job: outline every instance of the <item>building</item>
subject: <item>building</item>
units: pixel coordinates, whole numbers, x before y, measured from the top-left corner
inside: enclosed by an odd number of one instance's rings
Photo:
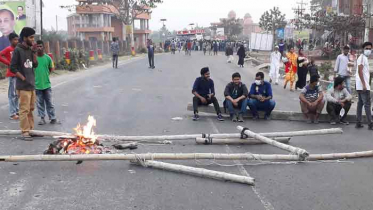
[[[67,17],[68,27],[68,33],[70,38],[78,38],[79,40],[102,41],[110,41],[114,37],[118,38],[121,41],[126,41],[129,43],[128,37],[126,36],[128,29],[121,20],[117,19],[115,15],[119,14],[118,10],[115,6],[106,4],[88,3],[84,0],[76,0],[80,3],[76,8],[76,13],[73,14]],[[149,29],[149,21],[151,17],[149,13],[144,13],[137,16],[133,23],[135,46],[136,49],[143,47],[146,47],[146,41],[151,32]]]

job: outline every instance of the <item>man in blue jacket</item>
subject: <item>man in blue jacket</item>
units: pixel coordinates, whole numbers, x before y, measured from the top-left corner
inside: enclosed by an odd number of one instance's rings
[[[214,82],[213,81],[210,77],[210,72],[208,67],[205,67],[201,69],[201,76],[196,79],[194,83],[192,92],[194,96],[193,101],[194,115],[193,120],[195,121],[199,120],[198,110],[198,106],[201,105],[206,105],[206,106],[212,103],[218,116],[218,120],[221,121],[225,121],[222,117],[219,104],[215,96]]]
[[[258,109],[260,111],[264,111],[265,113],[264,119],[268,120],[269,118],[270,120],[270,115],[273,110],[274,109],[276,104],[273,98],[272,90],[271,85],[269,82],[264,81],[264,73],[262,72],[257,72],[255,82],[252,84],[249,95],[249,99],[248,104],[249,106],[254,119],[259,119]]]

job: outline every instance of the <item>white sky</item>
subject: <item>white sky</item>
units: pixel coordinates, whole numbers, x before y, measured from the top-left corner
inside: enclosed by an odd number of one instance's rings
[[[294,17],[292,9],[296,7],[296,2],[300,2],[302,0],[187,0],[164,0],[163,4],[158,5],[158,7],[152,11],[152,19],[150,22],[150,30],[156,30],[162,27],[162,23],[159,20],[163,18],[167,19],[166,25],[169,30],[181,30],[187,27],[190,23],[194,23],[200,26],[210,26],[210,22],[218,22],[220,18],[227,17],[229,11],[233,10],[237,13],[237,17],[242,18],[247,13],[251,14],[255,22],[258,22],[260,17],[265,11],[270,9],[275,6],[279,7],[282,12],[286,14],[286,18],[290,19]],[[58,21],[59,29],[67,29],[66,17],[71,13],[65,9],[58,8],[61,4],[66,5],[75,4],[76,0],[65,0],[61,1],[53,0],[43,0],[45,6],[44,9],[44,28],[49,29],[56,28],[56,14]],[[309,0],[305,0],[303,1],[309,3]]]

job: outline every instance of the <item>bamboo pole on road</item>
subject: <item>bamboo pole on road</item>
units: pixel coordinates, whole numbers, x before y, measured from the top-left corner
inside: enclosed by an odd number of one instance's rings
[[[298,155],[301,160],[303,160],[310,155],[309,154],[306,150],[305,150],[301,148],[295,147],[281,143],[277,141],[272,140],[267,137],[260,135],[249,130],[244,130],[245,128],[241,126],[238,126],[237,129],[244,133],[250,137],[258,140],[268,144],[293,153]]]
[[[155,161],[131,161],[131,162],[141,166],[148,167],[165,170],[175,172],[187,174],[206,178],[210,178],[214,179],[234,182],[251,185],[254,185],[254,178],[251,177],[238,175],[222,172],[193,167],[167,163]]]
[[[261,141],[252,138],[244,139],[237,139],[239,138],[233,139],[228,139],[208,138],[196,138],[196,144],[213,145],[241,145],[251,145],[266,144]],[[283,143],[289,143],[289,142],[291,138],[289,137],[276,137],[272,139],[274,140]]]

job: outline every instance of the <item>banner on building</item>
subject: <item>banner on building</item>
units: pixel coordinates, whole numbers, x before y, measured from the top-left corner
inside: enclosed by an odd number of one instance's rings
[[[310,36],[310,32],[308,30],[304,30],[300,31],[299,30],[295,30],[293,36],[295,40],[302,39],[300,40],[306,39],[304,40],[309,40]]]
[[[285,29],[283,28],[278,29],[276,30],[277,38],[278,39],[284,39],[285,37]]]
[[[2,23],[2,27],[0,27],[0,51],[9,46],[10,42],[8,38],[9,34],[13,32],[19,34],[22,29],[22,28],[26,26],[26,12],[25,1],[4,1],[0,2],[0,22]]]
[[[224,36],[225,34],[224,28],[217,28],[216,33],[217,36]]]
[[[270,51],[272,50],[273,42],[273,35],[271,34],[252,33],[251,33],[251,37],[250,44],[251,49],[258,50],[266,51]]]

